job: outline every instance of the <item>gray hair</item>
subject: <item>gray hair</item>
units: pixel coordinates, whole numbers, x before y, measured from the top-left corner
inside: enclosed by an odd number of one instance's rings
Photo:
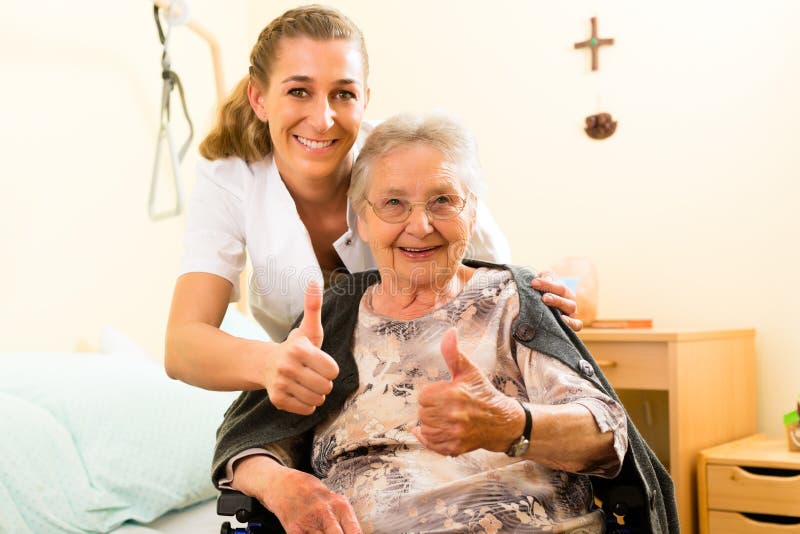
[[[371,181],[371,175],[374,164],[396,149],[418,143],[424,144],[440,151],[448,162],[456,166],[456,173],[466,191],[475,197],[485,189],[480,166],[476,142],[467,128],[451,115],[441,112],[424,114],[401,113],[392,117],[378,125],[369,135],[353,167],[348,195],[357,213],[361,214],[366,206],[366,197]]]

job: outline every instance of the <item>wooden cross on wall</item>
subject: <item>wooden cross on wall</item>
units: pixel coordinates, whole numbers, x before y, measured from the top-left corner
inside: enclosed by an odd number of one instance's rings
[[[598,71],[598,48],[603,45],[614,45],[614,39],[612,38],[602,39],[597,37],[597,18],[592,16],[591,20],[592,32],[591,36],[588,40],[574,44],[574,48],[577,49],[589,47],[592,53],[592,71]]]

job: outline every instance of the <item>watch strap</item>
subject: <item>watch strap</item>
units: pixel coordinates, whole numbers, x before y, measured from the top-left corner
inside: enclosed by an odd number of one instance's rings
[[[525,424],[524,429],[522,435],[528,442],[531,438],[532,426],[532,415],[530,410],[520,399],[516,399],[522,407],[524,411],[525,415]]]
[[[530,445],[530,438],[532,430],[532,415],[530,410],[521,400],[517,399],[523,409],[525,416],[525,425],[522,433],[511,445],[507,451],[506,454],[511,457],[520,457],[526,453]]]

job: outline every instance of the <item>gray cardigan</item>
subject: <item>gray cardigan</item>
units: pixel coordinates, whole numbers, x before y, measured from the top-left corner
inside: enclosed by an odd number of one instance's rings
[[[345,276],[325,293],[322,310],[324,337],[322,349],[337,361],[340,371],[324,404],[308,417],[279,410],[272,405],[265,390],[243,392],[227,411],[217,433],[217,442],[213,460],[212,477],[215,484],[224,476],[227,461],[242,451],[307,433],[342,405],[346,399],[359,386],[358,370],[351,351],[351,341],[356,325],[360,301],[366,289],[379,281],[378,271],[369,271]],[[549,308],[541,301],[541,294],[530,287],[534,274],[523,268],[469,260],[464,260],[467,266],[509,269],[515,280],[519,294],[520,313],[511,326],[514,340],[536,351],[558,359],[619,402],[618,397],[579,338],[562,320],[559,312]],[[620,474],[613,479],[590,476],[596,496],[602,501],[608,515],[618,500],[643,506],[652,533],[678,533],[679,526],[672,479],[628,417],[628,447]],[[310,472],[310,465],[299,466]]]

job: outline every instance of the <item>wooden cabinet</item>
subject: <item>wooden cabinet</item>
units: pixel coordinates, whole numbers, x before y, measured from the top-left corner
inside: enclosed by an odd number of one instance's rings
[[[789,452],[785,439],[771,439],[761,435],[757,435],[705,450],[700,453],[698,463],[698,485],[700,532],[704,534],[785,533],[800,533],[800,452]]]
[[[696,459],[700,450],[756,433],[755,364],[754,329],[704,331],[673,329],[589,329],[578,333],[617,392],[634,422],[671,474],[675,487],[682,533],[697,533]]]

